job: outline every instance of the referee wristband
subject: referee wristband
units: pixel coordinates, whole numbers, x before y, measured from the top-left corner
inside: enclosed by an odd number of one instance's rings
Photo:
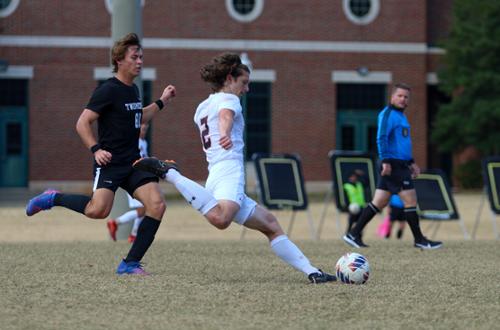
[[[90,150],[93,154],[94,153],[100,149],[101,149],[101,145],[98,143],[94,145],[90,148]]]
[[[159,99],[154,102],[158,107],[160,111],[161,110],[164,108],[164,104],[162,100],[160,99]]]

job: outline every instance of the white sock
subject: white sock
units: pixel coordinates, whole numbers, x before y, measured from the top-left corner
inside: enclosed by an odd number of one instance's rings
[[[296,269],[308,275],[312,273],[319,272],[319,270],[311,265],[308,259],[294,243],[290,241],[286,235],[282,235],[277,237],[270,242],[271,247],[275,254],[284,261]]]
[[[142,220],[145,217],[136,217],[134,221],[134,223],[133,227],[131,231],[131,235],[133,236],[137,236],[138,229]]]
[[[204,215],[214,207],[217,205],[217,201],[209,191],[202,186],[195,182],[183,176],[177,171],[171,169],[166,174],[165,178],[168,182],[172,183],[190,205]]]
[[[129,211],[120,216],[121,217],[116,218],[116,222],[119,224],[121,224],[129,222],[135,219],[138,215],[137,210],[133,210]]]

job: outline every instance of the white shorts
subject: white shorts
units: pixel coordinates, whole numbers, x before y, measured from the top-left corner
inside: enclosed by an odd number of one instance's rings
[[[127,195],[129,204],[129,208],[135,209],[138,208],[143,207],[143,205],[139,200],[135,199],[131,196],[128,193]]]
[[[237,160],[225,160],[212,165],[206,183],[206,188],[212,193],[216,200],[228,200],[233,201],[239,205],[240,209],[235,216],[234,221],[241,225],[252,215],[257,205],[257,203],[245,194],[245,182],[244,167],[243,163]]]

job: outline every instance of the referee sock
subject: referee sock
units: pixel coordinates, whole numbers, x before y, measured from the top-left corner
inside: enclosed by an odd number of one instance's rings
[[[285,235],[280,235],[271,241],[270,244],[271,248],[276,255],[285,262],[293,267],[298,270],[308,275],[312,273],[319,272],[319,270],[311,265],[309,260],[293,242]]]
[[[409,208],[405,208],[404,211],[405,216],[414,237],[415,241],[416,242],[420,242],[423,238],[424,237],[421,231],[419,223],[419,217],[416,211],[416,207],[411,207]]]
[[[379,211],[380,213],[380,211],[375,205],[370,202],[363,210],[359,218],[356,222],[350,233],[351,235],[355,237],[359,237],[361,234],[364,228]]]
[[[84,211],[86,206],[91,199],[90,197],[83,195],[70,194],[56,193],[54,199],[54,206],[61,206],[72,210],[85,215]]]
[[[174,185],[184,198],[193,208],[197,210],[203,215],[204,215],[214,207],[217,205],[217,201],[209,191],[202,186],[195,182],[185,177],[175,170],[169,170],[166,174],[165,179],[170,183]]]
[[[145,216],[140,225],[138,229],[137,236],[127,256],[124,260],[126,262],[135,261],[139,261],[141,260],[152,243],[154,241],[155,235],[160,225],[160,221],[148,216]]]

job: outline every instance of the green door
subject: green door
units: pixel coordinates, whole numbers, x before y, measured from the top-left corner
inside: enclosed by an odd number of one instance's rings
[[[337,120],[336,139],[337,143],[336,148],[339,150],[352,150],[376,153],[377,149],[376,142],[378,111],[370,110],[339,110],[337,114]]]
[[[28,141],[27,110],[25,107],[0,107],[0,187],[23,187],[27,186],[28,172],[28,149],[27,151]]]

